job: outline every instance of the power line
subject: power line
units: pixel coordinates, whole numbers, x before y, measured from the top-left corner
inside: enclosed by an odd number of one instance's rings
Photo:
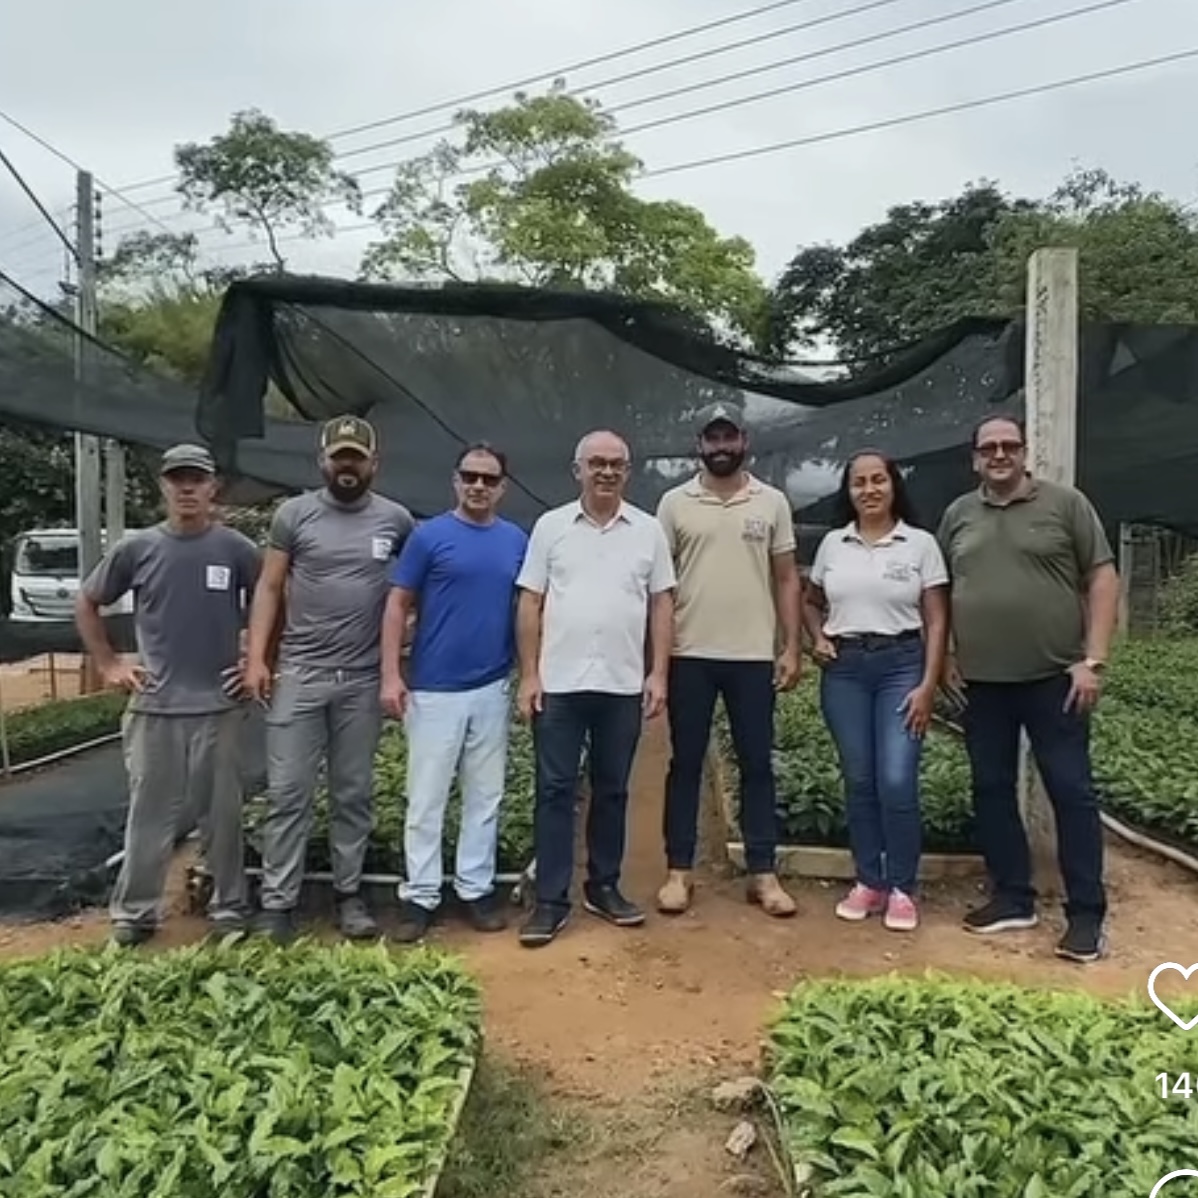
[[[7,169],[50,227],[58,237],[71,255],[77,259],[78,255],[74,245],[47,209],[41,200],[3,149],[0,149],[0,161]]]
[[[1198,47],[1185,51],[1020,89],[893,118],[872,122],[828,132],[684,162],[644,172],[643,178],[658,177],[725,163],[883,130],[944,116],[1125,75],[1155,67],[1198,57]]]
[[[787,26],[735,42],[725,43],[692,54],[597,81],[582,88],[571,88],[567,94],[575,95],[613,86],[744,48],[890,6],[904,0],[870,0],[856,7]],[[350,157],[452,131],[458,128],[457,123],[452,121],[443,125],[341,152],[334,157],[340,161]],[[840,46],[829,48],[821,53],[830,53],[857,45],[858,41],[851,41]],[[661,97],[651,97],[622,107],[649,102]],[[1017,0],[994,0],[995,3],[1013,3]],[[612,108],[610,112],[617,112],[621,108]]]
[[[1077,18],[1139,0],[1098,0],[1092,4],[941,44],[766,90],[746,96],[657,118],[619,131],[621,137],[728,110],[740,106],[882,70],[972,45],[981,44],[1017,33]],[[612,115],[678,95],[717,86],[783,66],[816,59],[1007,6],[1020,0],[983,0],[968,8],[907,24],[717,78],[658,93],[619,105],[608,110]],[[354,174],[357,180],[401,165],[400,160],[366,166]],[[462,171],[463,176],[486,172],[492,166],[482,165]],[[363,199],[386,194],[388,187],[367,192]],[[393,141],[411,140],[441,130],[430,130]],[[117,228],[117,234],[139,226],[131,224]],[[377,149],[393,143],[384,141],[365,149]],[[862,8],[837,15],[850,15]],[[876,2],[864,7],[878,7]]]
[[[506,93],[624,57],[746,20],[776,10],[807,2],[807,0],[774,0],[769,3],[622,48],[518,80],[461,96],[326,134],[323,140],[334,140],[454,108],[496,95]],[[174,181],[177,175],[169,174],[123,186],[123,191],[130,192]]]

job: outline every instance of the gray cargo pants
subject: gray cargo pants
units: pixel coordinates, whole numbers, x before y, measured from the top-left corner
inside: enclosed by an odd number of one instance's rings
[[[213,918],[245,915],[246,899],[242,819],[243,799],[239,745],[245,713],[241,708],[195,716],[127,712],[123,720],[123,746],[130,793],[122,865],[109,905],[114,925],[157,926],[167,873],[178,836],[187,832],[191,817],[199,824],[203,856],[214,883],[208,914]]]
[[[284,666],[277,677],[267,721],[268,804],[262,831],[263,879],[260,899],[263,910],[291,910],[298,905],[319,766],[326,757],[330,805],[329,839],[335,891],[346,896],[359,890],[369,838],[373,828],[373,788],[374,758],[381,731],[380,679],[377,670],[338,670],[301,666]]]

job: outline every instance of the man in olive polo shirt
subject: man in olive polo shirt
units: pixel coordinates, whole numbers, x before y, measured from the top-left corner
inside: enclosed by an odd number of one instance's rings
[[[1059,956],[1087,963],[1105,952],[1102,826],[1091,773],[1089,727],[1116,622],[1119,586],[1110,545],[1094,508],[1080,491],[1029,475],[1024,427],[1012,418],[994,417],[977,426],[972,461],[982,485],[953,502],[944,515],[938,535],[951,574],[954,653],[949,662],[949,683],[962,692],[978,834],[992,884],[992,900],[965,916],[965,928],[979,934],[1034,927],[1037,922],[1029,847],[1017,800],[1020,733],[1025,730],[1055,813],[1068,928],[1055,949]]]
[[[657,900],[661,912],[678,915],[690,906],[703,766],[717,697],[724,698],[741,781],[740,816],[750,883],[748,898],[774,917],[794,916],[797,907],[776,876],[777,819],[772,747],[776,690],[789,690],[798,682],[800,654],[800,588],[792,513],[785,495],[743,469],[749,445],[743,413],[735,404],[719,403],[705,407],[696,420],[701,471],[695,478],[663,495],[657,514],[671,548],[678,581],[674,643],[668,693],[672,757],[666,784],[664,827],[668,874]]]

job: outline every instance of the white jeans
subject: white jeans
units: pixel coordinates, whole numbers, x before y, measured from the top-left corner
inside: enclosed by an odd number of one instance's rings
[[[510,715],[509,682],[503,679],[484,687],[464,692],[414,691],[410,693],[405,725],[408,744],[407,807],[404,837],[407,881],[399,887],[400,898],[434,910],[441,901],[443,877],[443,825],[450,792],[457,773],[462,794],[461,823],[457,844],[454,889],[461,900],[470,902],[491,893],[495,880],[499,810],[504,792]]]

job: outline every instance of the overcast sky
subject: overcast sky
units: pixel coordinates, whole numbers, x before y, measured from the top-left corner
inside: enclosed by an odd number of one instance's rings
[[[201,6],[149,0],[64,0],[52,5],[0,0],[0,108],[117,189],[171,172],[173,145],[220,133],[234,110],[257,106],[286,127],[324,135],[509,83],[764,5],[764,0],[306,0],[208,0]],[[1198,151],[1191,124],[1198,94],[1198,58],[965,113],[646,179],[638,185],[645,196],[677,198],[700,207],[722,232],[745,235],[757,248],[760,271],[772,279],[799,245],[846,239],[898,202],[941,198],[984,176],[1022,194],[1044,195],[1075,164],[1094,165],[1185,199],[1198,201]],[[1198,0],[1130,0],[1071,20],[633,134],[627,142],[652,170],[787,140],[810,137],[1198,47]],[[764,33],[862,9],[870,0],[794,0],[765,14],[568,75],[571,86],[591,86],[608,107],[878,34],[925,19],[976,9],[984,0],[874,0],[870,10],[608,87],[603,80]],[[619,120],[626,127],[1097,3],[1093,0],[991,0],[986,12],[632,109]],[[61,273],[62,251],[10,177],[0,170],[0,266],[45,295]],[[51,208],[64,217],[75,193],[72,168],[0,120],[0,144]],[[370,234],[352,231],[325,243],[288,245],[292,269],[352,275]],[[167,182],[128,193],[171,230],[209,227],[207,219],[183,216]],[[162,228],[110,197],[104,205],[105,245],[111,250],[122,231]],[[340,151],[437,126],[445,112],[334,141]],[[209,260],[229,263],[266,256],[211,229],[200,236]],[[346,159],[347,170],[391,163],[432,143],[427,138]],[[373,171],[362,182],[368,191],[386,182],[390,171]],[[342,225],[359,219],[335,212]]]

